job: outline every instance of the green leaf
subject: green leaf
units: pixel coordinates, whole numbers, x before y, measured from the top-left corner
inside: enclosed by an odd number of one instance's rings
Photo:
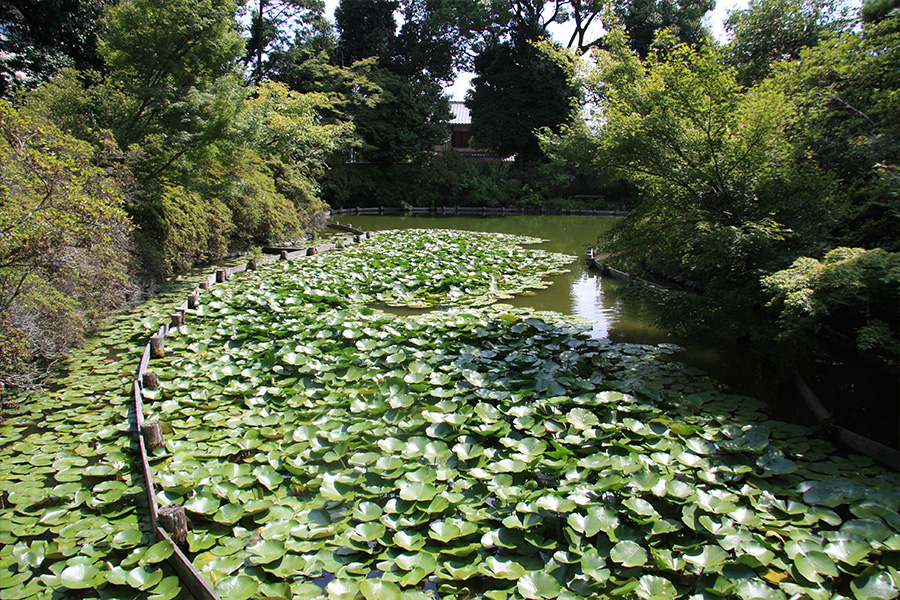
[[[255,564],[268,564],[280,559],[285,555],[286,551],[284,542],[272,539],[263,539],[247,546],[247,550],[251,555],[249,561]]]
[[[93,588],[97,582],[102,576],[101,570],[93,564],[75,564],[65,567],[59,574],[59,581],[62,587],[70,589],[84,589]]]
[[[678,593],[673,583],[665,578],[648,574],[641,577],[638,585],[635,589],[635,593],[641,598],[648,600],[670,600],[676,598]]]
[[[648,559],[647,554],[643,547],[632,541],[626,540],[617,543],[610,551],[610,559],[627,567],[636,567],[644,565]]]
[[[360,591],[367,600],[401,600],[401,590],[395,583],[373,579],[364,579],[360,585]]]
[[[560,594],[561,588],[557,580],[550,575],[542,572],[533,572],[525,575],[518,580],[517,585],[518,592],[525,598],[532,600],[539,600],[547,598],[557,598]]]
[[[247,600],[255,595],[259,587],[258,579],[245,575],[238,575],[225,578],[215,586],[215,590],[222,600]]]

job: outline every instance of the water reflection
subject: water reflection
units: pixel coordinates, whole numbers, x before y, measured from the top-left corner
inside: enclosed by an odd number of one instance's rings
[[[549,286],[532,294],[518,296],[504,302],[515,306],[560,312],[592,321],[592,337],[655,343],[667,339],[665,334],[652,325],[654,315],[651,308],[623,302],[616,292],[622,284],[613,280],[602,278],[585,268],[584,259],[587,248],[615,224],[615,218],[574,216],[511,216],[501,217],[455,216],[429,216],[411,215],[406,217],[390,216],[340,216],[335,221],[370,230],[425,228],[466,230],[531,236],[547,240],[535,247],[574,256],[569,272],[547,278]]]

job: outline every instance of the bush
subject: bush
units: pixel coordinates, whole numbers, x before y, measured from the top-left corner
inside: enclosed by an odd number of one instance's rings
[[[798,258],[790,268],[779,271],[762,279],[763,285],[772,298],[769,305],[778,309],[784,337],[790,338],[810,334],[823,324],[854,337],[859,348],[885,353],[895,358],[900,357],[900,315],[897,310],[900,300],[900,254],[877,249],[871,250],[841,247],[828,252],[822,261],[807,257]]]
[[[34,373],[32,357],[50,359],[70,348],[108,312],[124,306],[133,291],[129,284],[129,261],[131,246],[131,224],[122,207],[124,194],[120,180],[95,165],[94,147],[75,139],[43,120],[26,116],[0,104],[0,275],[0,383],[21,384]]]

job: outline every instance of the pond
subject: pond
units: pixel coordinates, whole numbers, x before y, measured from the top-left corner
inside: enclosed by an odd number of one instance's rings
[[[655,322],[660,310],[651,303],[621,293],[627,284],[587,269],[584,260],[586,250],[614,226],[617,217],[524,215],[508,216],[450,216],[428,215],[382,216],[335,216],[334,222],[370,230],[425,228],[462,230],[532,236],[547,240],[537,248],[577,256],[568,273],[552,276],[553,285],[529,295],[519,296],[507,302],[516,306],[555,311],[593,321],[592,337],[617,342],[656,344],[673,343],[683,348],[673,359],[703,370],[736,392],[753,396],[765,401],[772,417],[802,424],[814,424],[811,416],[789,380],[777,373],[770,357],[762,356],[749,347],[727,341],[676,336],[659,328]],[[900,389],[896,380],[873,374],[867,365],[823,354],[804,367],[804,373],[839,424],[893,447],[900,447],[897,425],[900,421]],[[885,402],[872,403],[870,398],[885,398]]]

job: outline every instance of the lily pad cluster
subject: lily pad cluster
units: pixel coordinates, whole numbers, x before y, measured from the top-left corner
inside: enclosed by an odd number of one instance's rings
[[[615,344],[590,339],[581,328],[556,314],[530,312],[501,305],[472,308],[539,282],[540,268],[517,280],[522,263],[540,264],[540,253],[523,260],[516,240],[451,232],[390,232],[351,250],[244,274],[206,294],[180,330],[167,340],[168,356],[151,364],[161,381],[159,389],[145,391],[147,416],[165,422],[167,444],[151,458],[160,504],[183,503],[192,525],[188,540],[194,562],[224,598],[527,598],[858,598],[894,598],[900,591],[900,479],[857,457],[843,458],[804,428],[768,419],[755,399],[724,394],[676,363],[660,359],[673,348]],[[405,303],[471,306],[400,318],[365,305]],[[429,266],[475,265],[479,274],[432,274]],[[398,276],[406,289],[391,293],[386,286]]]
[[[107,329],[87,346],[73,353],[47,390],[21,395],[18,408],[4,411],[0,437],[0,598],[11,600],[30,598],[143,598],[169,600],[182,594],[180,580],[163,564],[173,549],[165,544],[156,544],[151,532],[144,485],[135,464],[133,421],[128,405],[133,373],[148,332],[140,323],[170,312],[176,297],[170,295],[110,322]]]
[[[529,290],[542,289],[549,284],[548,275],[567,271],[566,266],[574,260],[573,256],[522,247],[544,241],[533,237],[446,230],[411,229],[374,232],[374,238],[360,245],[352,246],[341,252],[318,255],[311,263],[324,269],[313,281],[320,281],[343,302],[347,300],[356,303],[367,302],[396,307],[465,306],[484,306]]]

